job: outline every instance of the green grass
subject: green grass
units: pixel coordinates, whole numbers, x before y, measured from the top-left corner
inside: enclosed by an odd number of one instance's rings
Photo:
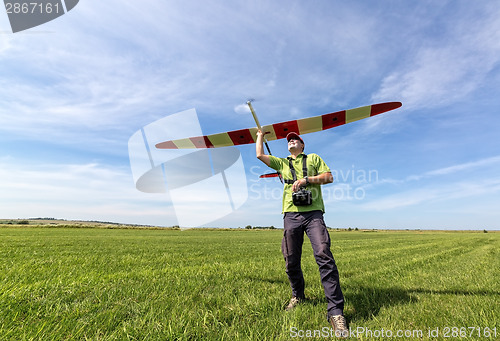
[[[326,320],[326,305],[317,267],[307,240],[304,248],[303,265],[308,301],[291,312],[282,311],[289,298],[290,291],[280,250],[281,230],[260,231],[250,230],[219,231],[215,230],[79,229],[64,228],[1,227],[0,232],[0,340],[294,340],[291,330],[301,333],[325,332],[329,326]],[[346,300],[345,312],[353,331],[366,331],[357,335],[358,341],[375,339],[378,331],[421,330],[426,341],[429,329],[439,328],[439,339],[448,340],[455,338],[443,338],[446,328],[467,328],[467,339],[495,340],[500,337],[499,317],[500,313],[500,233],[387,231],[371,233],[358,231],[346,232],[331,231],[333,253],[336,259]],[[496,337],[483,337],[484,328],[496,329]]]

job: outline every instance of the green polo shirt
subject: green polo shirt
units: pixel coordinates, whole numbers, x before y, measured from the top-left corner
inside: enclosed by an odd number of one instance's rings
[[[283,193],[282,212],[307,212],[317,210],[325,211],[320,184],[311,184],[307,186],[307,189],[311,191],[312,197],[312,204],[305,206],[294,206],[292,199],[292,184],[286,184],[285,182]],[[312,153],[307,155],[307,176],[315,176],[326,172],[330,172],[329,168],[319,155]],[[270,167],[278,171],[282,174],[284,179],[293,180],[293,176],[290,170],[288,158],[280,158],[270,155]],[[302,170],[304,153],[298,155],[296,159],[291,158],[296,173],[297,179],[303,178],[303,172]]]

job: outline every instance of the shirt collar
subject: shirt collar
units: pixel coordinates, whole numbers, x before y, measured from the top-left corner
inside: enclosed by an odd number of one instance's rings
[[[298,159],[300,158],[298,157],[302,157],[306,154],[302,152],[298,155],[297,156],[295,160]],[[291,154],[286,158],[289,159],[294,160]]]

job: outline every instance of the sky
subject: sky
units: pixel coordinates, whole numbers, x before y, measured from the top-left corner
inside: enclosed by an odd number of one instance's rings
[[[244,103],[250,99],[262,125],[308,117],[388,101],[401,101],[404,106],[388,113],[321,132],[304,135],[307,153],[318,153],[331,169],[336,181],[323,187],[328,227],[392,229],[500,229],[500,147],[498,141],[500,122],[500,2],[493,1],[393,1],[297,1],[156,1],[81,0],[70,12],[48,23],[13,34],[5,11],[0,11],[0,219],[46,217],[163,226],[181,225],[171,193],[144,193],[137,190],[129,153],[129,139],[143,128],[166,117],[195,108],[198,121],[189,121],[205,135],[256,126]],[[281,184],[275,179],[258,179],[258,175],[271,170],[255,158],[255,145],[237,146],[246,180],[239,181],[240,203],[213,221],[201,222],[204,227],[283,226],[281,211]],[[192,216],[217,209],[218,192],[199,194],[191,188],[183,192]],[[288,156],[284,139],[270,142],[273,155]],[[189,137],[191,131],[179,125],[171,126],[179,137]]]

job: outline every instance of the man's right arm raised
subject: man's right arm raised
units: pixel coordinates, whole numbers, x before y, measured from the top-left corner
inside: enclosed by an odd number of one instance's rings
[[[270,166],[270,157],[264,153],[263,142],[264,138],[263,137],[264,133],[263,133],[259,130],[257,131],[256,150],[256,156],[257,158],[268,166]]]

